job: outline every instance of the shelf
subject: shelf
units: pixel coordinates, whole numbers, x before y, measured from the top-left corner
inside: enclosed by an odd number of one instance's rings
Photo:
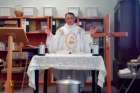
[[[54,20],[64,20],[66,18],[62,17],[53,17]]]
[[[89,23],[87,22],[99,22],[103,23],[104,19],[102,18],[79,18],[78,21],[81,22],[81,21]]]
[[[0,50],[0,53],[7,53],[9,51],[7,50]],[[19,50],[13,50],[13,52],[19,52]]]
[[[7,50],[0,50],[0,54],[1,53],[7,52]]]
[[[36,31],[32,31],[30,32],[26,32],[27,35],[37,35],[35,34],[41,35],[39,34],[44,35],[48,35],[44,32]]]
[[[0,19],[27,19],[25,18],[30,19],[42,19],[49,18],[51,16],[47,16],[43,17],[44,16],[36,17],[12,17],[0,16]]]
[[[37,46],[36,48],[30,47],[24,47],[23,50],[30,50],[37,49]]]
[[[80,17],[76,19],[83,20],[103,20],[103,18],[101,17]],[[65,18],[63,17],[53,17],[54,20],[65,20]]]
[[[77,19],[85,19],[89,20],[87,19],[96,20],[94,19],[98,20],[96,19],[103,20],[103,18],[101,17],[80,17]]]
[[[47,16],[43,17],[44,16],[40,17],[0,17],[0,19],[42,19],[51,18],[51,16]],[[99,19],[104,19],[101,17],[80,17],[77,19],[92,19],[90,20]],[[51,19],[58,20],[64,20],[66,18],[62,17],[54,17]]]
[[[28,19],[37,20],[46,19],[51,18],[49,16],[47,17],[23,17],[24,19]]]
[[[13,20],[22,19],[24,17],[0,17],[0,20]]]

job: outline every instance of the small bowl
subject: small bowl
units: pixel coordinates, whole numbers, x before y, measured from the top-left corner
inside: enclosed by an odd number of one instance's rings
[[[15,13],[16,17],[23,17],[23,12],[21,11],[17,11],[16,9]]]

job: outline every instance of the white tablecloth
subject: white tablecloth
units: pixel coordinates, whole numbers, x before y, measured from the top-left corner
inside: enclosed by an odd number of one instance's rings
[[[102,56],[93,56],[90,54],[47,54],[44,56],[38,56],[36,55],[32,57],[34,58],[32,58],[28,68],[27,72],[29,79],[29,86],[35,89],[36,88],[35,85],[35,70],[40,70],[52,68],[66,70],[97,70],[99,71],[98,80],[98,85],[102,87],[103,87],[103,84],[105,80],[106,72],[106,71],[104,63]]]

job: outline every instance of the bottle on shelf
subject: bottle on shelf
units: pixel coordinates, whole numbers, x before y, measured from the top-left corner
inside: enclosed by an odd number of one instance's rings
[[[94,40],[91,44],[90,42],[91,52],[93,56],[98,56],[99,54],[99,45],[96,39],[95,42]]]
[[[42,41],[38,47],[38,55],[45,55],[45,45]]]

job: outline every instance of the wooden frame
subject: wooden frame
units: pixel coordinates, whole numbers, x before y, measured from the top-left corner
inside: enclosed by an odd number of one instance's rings
[[[12,50],[13,46],[13,44],[14,38],[16,43],[17,42],[23,42],[27,44],[28,42],[28,40],[22,28],[10,27],[12,28],[6,27],[1,27],[0,30],[0,40],[4,42],[8,42],[8,51],[6,59],[7,63],[7,79],[5,83],[5,89],[4,93],[13,93],[13,89],[12,76],[12,58],[13,56],[12,57],[13,53],[13,48]],[[16,39],[15,38],[16,36],[18,39],[18,40]],[[19,37],[21,38],[18,38]]]

